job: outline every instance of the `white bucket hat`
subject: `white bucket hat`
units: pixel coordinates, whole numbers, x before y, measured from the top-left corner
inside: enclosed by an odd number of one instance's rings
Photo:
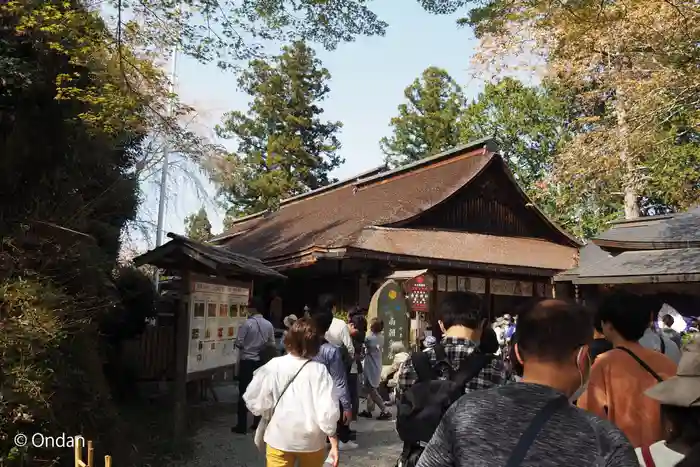
[[[658,401],[662,404],[683,407],[700,407],[700,340],[696,339],[686,346],[683,352],[678,366],[677,375],[657,384],[646,391],[645,394],[649,397]]]

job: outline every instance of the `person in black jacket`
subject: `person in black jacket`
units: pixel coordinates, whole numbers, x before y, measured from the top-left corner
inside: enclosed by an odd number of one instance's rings
[[[601,320],[597,312],[594,318],[594,339],[589,346],[589,355],[591,364],[595,361],[598,356],[612,349],[613,347],[612,343],[606,339],[603,333]]]

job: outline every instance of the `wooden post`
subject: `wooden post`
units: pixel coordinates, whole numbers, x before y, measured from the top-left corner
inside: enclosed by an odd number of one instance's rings
[[[81,438],[79,436],[75,436],[77,437],[74,437],[74,457],[75,467],[83,467],[82,458],[82,452],[81,441],[80,443]]]
[[[432,277],[432,289],[430,295],[430,306],[428,318],[431,325],[432,334],[438,341],[442,338],[442,333],[438,323],[437,316],[437,308],[438,302],[437,298],[438,292],[438,285],[437,274],[431,271],[429,273]]]
[[[485,292],[484,294],[485,310],[487,314],[489,324],[492,323],[492,308],[493,308],[492,304],[491,283],[491,278],[486,276],[485,281]]]
[[[88,455],[87,459],[87,463],[88,467],[94,467],[94,450],[93,443],[92,441],[88,441],[87,446],[87,455]]]
[[[176,312],[175,335],[175,379],[174,402],[174,443],[179,444],[184,437],[186,425],[187,395],[186,389],[187,381],[187,372],[189,321],[189,311],[188,306],[190,299],[190,284],[191,276],[189,271],[181,271],[181,283],[180,300],[178,308]]]
[[[105,467],[111,467],[112,463],[111,462],[111,456],[107,455],[105,457]]]

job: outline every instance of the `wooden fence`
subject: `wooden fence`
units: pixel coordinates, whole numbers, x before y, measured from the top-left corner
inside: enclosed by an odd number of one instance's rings
[[[87,460],[83,460],[83,446],[84,440],[79,436],[74,438],[75,442],[74,449],[74,453],[75,467],[96,467],[94,460],[94,450],[92,441],[87,441]],[[111,456],[105,454],[104,459],[104,467],[112,467]]]
[[[174,325],[159,325],[157,326],[147,326],[142,334],[135,339],[130,340],[124,343],[122,351],[122,361],[135,371],[137,378],[142,381],[153,381],[174,378],[174,356],[175,344]]]

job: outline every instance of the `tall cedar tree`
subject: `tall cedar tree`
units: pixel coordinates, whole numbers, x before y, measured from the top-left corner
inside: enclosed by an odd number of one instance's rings
[[[460,140],[459,120],[465,101],[461,88],[445,70],[435,67],[429,67],[403,92],[407,102],[398,106],[398,116],[391,119],[390,124],[393,128],[393,136],[381,138],[380,144],[389,164],[395,166],[410,163],[435,154],[459,144]]]
[[[253,59],[239,80],[239,86],[253,98],[247,112],[233,111],[226,114],[223,123],[216,128],[219,136],[238,140],[238,151],[229,155],[234,165],[242,171],[235,181],[223,184],[219,192],[230,205],[228,215],[239,216],[277,207],[281,199],[321,187],[330,183],[329,172],[344,162],[337,153],[340,143],[336,135],[342,126],[340,122],[321,121],[323,110],[319,105],[331,91],[327,84],[330,74],[316,57],[314,51],[303,42],[297,42],[283,48],[282,53],[269,61]]]
[[[190,239],[202,242],[208,241],[212,236],[211,231],[212,227],[205,209],[201,207],[198,212],[188,215],[185,220],[186,234]]]

